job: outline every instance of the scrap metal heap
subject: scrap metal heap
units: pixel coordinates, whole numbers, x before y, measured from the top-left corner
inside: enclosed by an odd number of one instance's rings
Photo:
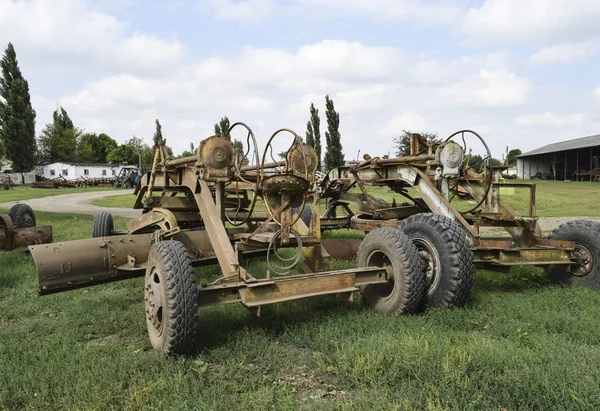
[[[194,156],[176,159],[169,157],[164,141],[158,141],[151,172],[144,175],[137,186],[135,208],[144,210],[142,215],[130,221],[126,233],[115,232],[110,214],[100,212],[94,219],[92,239],[29,247],[37,268],[40,294],[48,294],[132,277],[145,276],[144,290],[147,326],[152,346],[163,354],[181,353],[193,345],[198,307],[216,304],[239,303],[259,314],[262,305],[330,293],[349,301],[360,286],[366,300],[377,310],[396,314],[418,311],[423,289],[423,270],[415,249],[399,231],[373,233],[359,257],[359,268],[333,271],[320,241],[319,200],[314,179],[318,162],[315,150],[308,146],[291,130],[282,129],[271,135],[261,159],[253,132],[244,123],[235,123],[226,135],[238,127],[247,130],[245,151],[235,149],[229,138],[218,135],[203,139]],[[192,267],[218,263],[223,274],[217,278],[203,278],[197,287]],[[283,162],[273,159],[273,141],[285,136],[293,138]],[[259,256],[265,257],[266,269],[250,269],[246,259]]]
[[[31,207],[24,203],[18,203],[11,207],[9,214],[0,214],[0,250],[10,250],[22,248],[32,245],[51,243],[53,237],[52,226],[42,226],[36,227],[36,217]]]

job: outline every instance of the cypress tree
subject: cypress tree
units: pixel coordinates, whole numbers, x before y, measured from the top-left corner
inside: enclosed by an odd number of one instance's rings
[[[326,99],[326,107],[327,129],[325,134],[326,140],[325,167],[327,171],[340,166],[344,166],[344,156],[341,143],[341,136],[339,132],[339,114],[335,110],[333,101],[332,101],[327,94]]]
[[[9,42],[0,62],[0,140],[6,151],[6,156],[12,163],[13,170],[17,172],[31,171],[36,163],[35,119],[37,115],[31,104],[28,82],[24,78],[19,68],[15,50],[12,44]]]
[[[320,124],[320,120],[318,112],[313,103],[311,103],[310,110],[310,119],[307,123],[306,143],[315,149],[320,163],[321,161],[321,145]]]

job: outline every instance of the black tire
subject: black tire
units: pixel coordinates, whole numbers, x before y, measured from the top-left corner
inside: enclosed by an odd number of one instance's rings
[[[301,213],[300,218],[306,225],[308,227],[310,227],[310,225],[312,217],[312,213],[311,209],[307,206],[305,204],[305,206]]]
[[[578,284],[593,288],[600,288],[600,223],[586,220],[575,220],[562,224],[552,232],[549,238],[555,240],[571,241],[575,243],[575,250],[573,254],[580,259],[580,263],[569,266],[550,266],[547,270],[551,279],[556,282],[571,284]]]
[[[424,290],[424,272],[421,261],[415,247],[407,236],[399,230],[391,228],[379,228],[370,232],[362,242],[359,248],[357,257],[358,267],[377,266],[393,266],[394,279],[384,284],[372,284],[361,287],[361,293],[365,302],[378,311],[394,315],[399,315],[417,312],[420,308]]]
[[[185,353],[193,346],[196,338],[197,324],[197,306],[198,292],[195,282],[191,263],[186,247],[179,241],[162,241],[154,244],[150,249],[146,272],[144,292],[145,296],[146,318],[149,337],[153,348],[158,352],[164,355],[173,355]]]
[[[424,307],[460,307],[465,304],[474,283],[474,256],[464,230],[453,220],[445,216],[428,213],[421,213],[406,218],[401,224],[400,229],[410,237],[424,263],[425,281],[425,291],[423,302]]]
[[[125,186],[127,189],[131,189],[133,187],[133,183],[131,182],[127,182],[126,184],[125,182]]]
[[[36,218],[34,213],[30,206],[24,203],[17,203],[9,210],[9,215],[13,223],[14,228],[36,227]]]
[[[111,236],[112,232],[114,229],[113,219],[111,214],[105,211],[101,211],[96,213],[93,220],[92,237],[94,238]]]

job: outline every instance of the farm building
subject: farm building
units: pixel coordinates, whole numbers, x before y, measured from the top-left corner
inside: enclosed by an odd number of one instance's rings
[[[82,177],[87,178],[108,178],[118,176],[122,168],[128,166],[126,165],[99,163],[67,163],[58,162],[54,163],[48,164],[42,166],[43,172],[43,177],[51,179],[61,176],[68,180],[78,179]]]
[[[594,181],[600,181],[600,134],[581,138],[550,144],[520,155],[517,159],[517,173],[519,178],[527,179],[536,178],[553,180]]]

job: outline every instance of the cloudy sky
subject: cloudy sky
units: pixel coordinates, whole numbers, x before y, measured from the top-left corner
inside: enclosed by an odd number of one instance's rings
[[[77,126],[93,132],[104,132],[121,142],[135,135],[151,143],[155,117],[160,119],[168,143],[178,153],[212,134],[213,125],[223,114],[252,126],[262,147],[275,129],[288,126],[304,136],[311,101],[320,109],[324,129],[324,95],[330,94],[340,114],[342,142],[347,159],[354,159],[359,151],[381,156],[392,150],[392,138],[405,129],[435,132],[443,136],[466,127],[480,132],[488,141],[495,157],[500,158],[506,146],[526,151],[553,142],[600,133],[600,0],[176,0],[154,1],[130,0],[0,0],[0,47],[14,43],[23,73],[29,81],[39,131],[49,120],[58,103],[66,108]]]

